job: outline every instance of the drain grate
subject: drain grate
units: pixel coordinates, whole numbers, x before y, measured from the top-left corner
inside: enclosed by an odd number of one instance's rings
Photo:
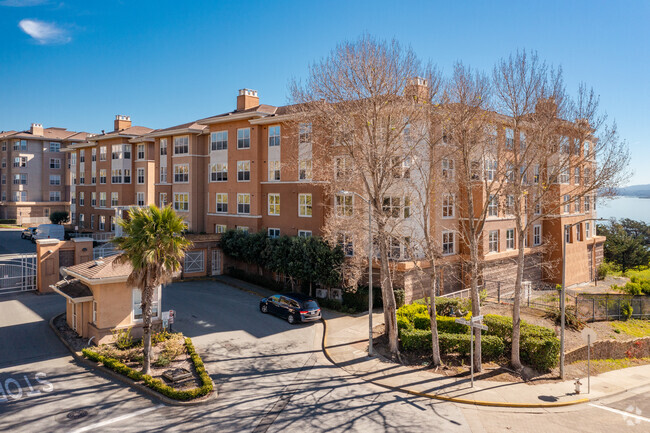
[[[81,410],[74,410],[69,412],[66,416],[68,419],[72,420],[76,420],[84,417],[88,415],[87,411],[83,409],[79,409]]]

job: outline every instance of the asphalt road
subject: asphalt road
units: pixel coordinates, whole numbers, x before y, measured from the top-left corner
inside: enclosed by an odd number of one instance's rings
[[[0,431],[22,432],[95,431],[107,432],[178,431],[262,432],[301,431],[418,432],[422,431],[465,432],[537,431],[648,432],[650,423],[634,418],[632,424],[619,413],[593,406],[583,406],[555,411],[497,410],[458,405],[399,394],[376,387],[350,376],[327,361],[320,350],[322,323],[291,326],[286,321],[258,312],[259,295],[244,292],[216,282],[201,281],[171,285],[163,290],[163,308],[177,310],[175,329],[192,338],[218,388],[219,397],[205,406],[187,407],[164,406],[112,380],[97,375],[75,364],[47,325],[47,320],[64,309],[63,299],[56,295],[39,296],[32,294],[0,297],[0,385],[12,395],[0,403]],[[602,403],[606,408],[627,410],[635,397],[638,410],[647,416],[650,412],[644,390],[637,394],[622,396]],[[88,416],[75,420],[67,418],[70,411],[85,409]]]
[[[29,240],[21,239],[22,230],[10,229],[0,229],[0,255],[7,254],[28,253],[32,253],[36,252],[36,245]]]

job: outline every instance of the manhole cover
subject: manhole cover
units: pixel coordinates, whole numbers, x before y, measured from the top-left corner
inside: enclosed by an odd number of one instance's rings
[[[74,410],[70,412],[66,415],[67,418],[71,420],[76,420],[84,417],[88,415],[88,411],[82,409],[80,410]]]

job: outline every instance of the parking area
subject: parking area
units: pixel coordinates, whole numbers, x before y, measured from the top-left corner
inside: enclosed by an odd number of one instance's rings
[[[36,250],[36,245],[29,240],[21,238],[22,229],[0,229],[0,255],[9,254],[13,254],[34,253]]]

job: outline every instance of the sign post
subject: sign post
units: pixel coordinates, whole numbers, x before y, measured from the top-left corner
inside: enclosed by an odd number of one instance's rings
[[[175,315],[175,311],[173,310],[169,310],[169,329],[171,333],[172,331],[172,326],[171,326],[174,322]]]
[[[473,317],[469,320],[461,318],[454,319],[456,323],[464,324],[469,327],[470,335],[470,355],[471,365],[470,369],[471,375],[471,386],[473,389],[474,381],[474,359],[473,355],[474,351],[474,345],[473,328],[477,328],[483,330],[488,330],[487,326],[482,324],[483,315]]]
[[[581,333],[582,339],[587,343],[588,357],[587,355],[588,369],[588,393],[590,393],[590,351],[591,339],[596,340],[597,336],[596,332],[592,329],[588,328],[584,328]]]

